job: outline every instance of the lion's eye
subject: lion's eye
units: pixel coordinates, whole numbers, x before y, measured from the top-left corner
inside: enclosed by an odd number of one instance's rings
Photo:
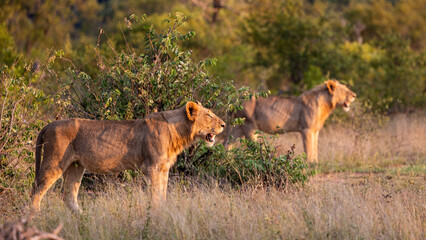
[[[211,118],[213,117],[209,114],[206,115],[210,118]]]

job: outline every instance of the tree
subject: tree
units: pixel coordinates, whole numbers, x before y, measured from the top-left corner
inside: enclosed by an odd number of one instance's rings
[[[7,29],[14,39],[18,49],[27,55],[36,54],[42,49],[55,47],[60,48],[64,47],[65,43],[73,38],[79,37],[82,30],[87,30],[91,31],[98,21],[98,16],[99,6],[96,0],[69,0],[63,1],[59,4],[54,0],[39,1],[37,0],[6,0],[2,2],[2,9],[0,15],[0,22],[4,23]]]
[[[363,2],[353,1],[345,11],[344,14],[350,25],[360,23],[366,26],[365,27],[361,34],[367,41],[373,41],[376,39],[382,39],[390,34],[398,34],[405,40],[409,40],[412,48],[416,50],[422,50],[426,45],[426,16],[424,12],[426,5],[425,1],[419,0],[391,1],[383,0],[377,0],[379,1]]]
[[[274,1],[263,1],[253,6],[250,14],[244,27],[244,32],[243,36],[248,42],[254,46],[257,55],[255,65],[268,68],[270,73],[267,82],[269,88],[288,90],[288,88],[281,86],[285,83],[291,83],[297,87],[302,87],[306,72],[310,70],[316,58],[321,58],[324,50],[333,39],[333,35],[326,18],[320,14],[320,16],[309,15],[302,2],[296,0],[284,1],[286,2]]]

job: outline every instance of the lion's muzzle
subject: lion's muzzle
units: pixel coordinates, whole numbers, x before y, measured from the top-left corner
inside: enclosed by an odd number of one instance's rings
[[[353,92],[351,98],[343,103],[343,108],[345,112],[346,110],[346,112],[350,110],[350,104],[355,100],[356,96],[355,92],[354,94]]]
[[[226,126],[225,123],[221,123],[221,127],[217,132],[215,129],[211,129],[213,130],[212,133],[210,133],[206,134],[205,140],[210,143],[214,143],[215,142],[215,138],[217,134],[219,134],[223,131],[225,126]]]

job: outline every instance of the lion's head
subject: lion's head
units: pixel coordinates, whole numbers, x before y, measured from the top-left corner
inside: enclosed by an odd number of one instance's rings
[[[329,80],[325,82],[324,82],[331,97],[331,101],[334,107],[335,106],[340,106],[342,107],[344,111],[349,111],[350,107],[350,104],[355,100],[356,96],[356,94],[349,89],[349,88],[335,80]]]
[[[193,128],[195,132],[194,138],[199,139],[203,139],[209,146],[213,146],[215,140],[215,136],[223,131],[225,126],[225,122],[218,117],[210,110],[205,108],[198,101],[197,103],[193,102],[188,102],[186,105],[186,113],[189,120],[193,122]]]

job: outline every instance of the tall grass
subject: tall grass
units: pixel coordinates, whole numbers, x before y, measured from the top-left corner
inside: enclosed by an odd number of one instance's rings
[[[343,182],[314,180],[303,189],[286,192],[271,190],[236,190],[211,186],[197,185],[188,189],[177,183],[171,184],[167,202],[159,209],[151,209],[146,192],[136,185],[129,185],[125,187],[111,185],[97,196],[83,195],[81,202],[84,210],[82,215],[73,215],[62,202],[57,193],[51,193],[43,204],[42,211],[34,221],[37,226],[47,230],[53,229],[61,222],[65,223],[61,235],[66,239],[134,239],[138,238],[171,239],[296,239],[304,238],[313,239],[424,239],[425,203],[424,194],[419,194],[417,186],[400,189],[381,184],[374,177],[356,181]],[[404,184],[388,179],[389,184]]]
[[[426,157],[426,112],[421,112],[414,114],[401,114],[390,117],[390,119],[379,124],[378,120],[366,123],[352,124],[338,124],[330,123],[320,131],[318,146],[319,162],[320,160],[319,170],[325,172],[336,172],[345,171],[368,172],[401,171],[416,173],[425,173]],[[303,146],[300,134],[296,133],[288,133],[280,136],[277,142],[278,148],[283,153],[291,144],[296,144],[296,154],[303,152]]]
[[[359,129],[338,124],[328,124],[321,132],[319,142],[320,163],[316,168],[323,173],[344,172],[315,176],[302,188],[291,188],[287,191],[279,191],[272,189],[240,189],[232,188],[227,185],[175,178],[171,180],[167,202],[159,209],[151,209],[147,191],[136,182],[126,183],[108,183],[98,190],[82,189],[79,198],[83,211],[81,215],[72,214],[62,201],[58,183],[54,189],[50,190],[42,202],[42,211],[35,216],[32,224],[44,231],[50,231],[56,228],[61,221],[64,225],[60,235],[66,239],[253,239],[425,239],[426,203],[425,184],[426,128],[425,123],[426,117],[424,113],[413,115],[400,115],[393,117],[382,125],[372,123]],[[0,223],[13,220],[26,215],[25,206],[28,201],[28,191],[13,189],[0,191]],[[284,134],[277,143],[285,151],[290,144],[296,143],[296,150],[302,151],[299,135]]]

